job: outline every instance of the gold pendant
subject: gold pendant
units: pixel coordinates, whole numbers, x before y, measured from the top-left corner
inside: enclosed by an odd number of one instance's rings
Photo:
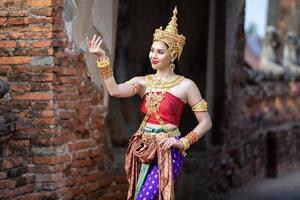
[[[146,97],[146,101],[147,113],[152,114],[152,113],[156,113],[159,109],[160,104],[161,102],[164,98],[164,93],[162,92],[156,93],[158,92],[152,92],[148,93]]]

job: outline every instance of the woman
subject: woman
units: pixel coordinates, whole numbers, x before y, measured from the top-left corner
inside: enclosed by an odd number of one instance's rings
[[[180,57],[185,41],[185,37],[178,34],[177,25],[177,9],[175,8],[173,12],[173,17],[164,31],[162,27],[155,31],[152,45],[149,53],[149,57],[152,67],[157,73],[144,76],[135,77],[125,83],[119,84],[116,83],[111,70],[109,59],[101,47],[102,39],[94,35],[91,41],[87,38],[89,51],[98,56],[97,64],[100,69],[106,87],[110,95],[116,97],[129,97],[137,94],[143,99],[141,109],[145,115],[140,127],[132,137],[126,155],[125,168],[129,185],[127,200],[146,200],[150,199],[171,200],[175,199],[174,190],[174,183],[181,171],[182,167],[182,161],[186,150],[200,139],[211,126],[211,121],[207,109],[207,103],[202,97],[196,85],[193,81],[174,73],[174,66],[173,62]],[[192,108],[198,121],[198,125],[189,133],[185,137],[181,137],[178,127],[185,103],[188,103]]]

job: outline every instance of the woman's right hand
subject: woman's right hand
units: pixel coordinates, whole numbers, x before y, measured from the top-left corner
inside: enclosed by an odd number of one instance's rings
[[[105,51],[100,47],[102,43],[102,40],[100,36],[98,36],[95,34],[92,39],[91,41],[87,36],[86,40],[87,40],[88,51],[91,53],[95,54],[96,56],[102,58],[100,57],[105,57],[106,55]]]

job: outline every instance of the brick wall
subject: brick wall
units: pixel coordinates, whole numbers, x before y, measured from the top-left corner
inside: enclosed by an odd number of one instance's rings
[[[0,78],[8,81],[11,85],[10,95],[0,101],[0,122],[13,124],[8,138],[1,137],[0,150],[1,154],[0,165],[0,199],[100,199],[104,200],[124,198],[127,192],[125,175],[111,174],[104,170],[102,165],[106,158],[104,146],[105,127],[104,118],[107,109],[103,102],[104,89],[97,89],[88,74],[83,53],[73,51],[65,32],[62,16],[64,0],[8,0],[0,2]],[[243,67],[243,56],[244,40],[243,31],[244,1],[231,1],[227,1],[228,25],[226,39],[226,50],[233,53],[226,55],[225,80],[224,89],[226,94],[224,100],[224,118],[220,120],[220,134],[224,136],[223,145],[212,148],[202,152],[191,151],[186,159],[184,171],[177,188],[178,199],[222,199],[225,193],[243,184],[270,174],[277,175],[283,173],[286,169],[297,168],[300,157],[296,154],[300,148],[299,129],[297,123],[300,117],[297,112],[300,105],[299,98],[300,84],[296,82],[263,82],[256,84],[251,84],[245,81]],[[190,187],[191,182],[200,187]]]
[[[18,199],[22,200],[49,199],[117,199],[121,194],[120,187],[115,187],[119,183],[123,185],[123,191],[126,191],[126,181],[124,177],[106,174],[101,167],[101,162],[104,158],[104,116],[106,108],[103,104],[103,91],[96,88],[88,75],[83,53],[74,53],[64,31],[64,24],[62,18],[63,0],[9,0],[0,2],[0,19],[1,23],[0,36],[0,78],[6,80],[11,84],[10,99],[1,100],[0,112],[16,115],[16,131],[10,139],[0,144],[2,151],[0,166],[0,199]]]

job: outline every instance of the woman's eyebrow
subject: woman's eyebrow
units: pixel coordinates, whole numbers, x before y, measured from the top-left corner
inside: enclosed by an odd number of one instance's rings
[[[161,51],[165,51],[165,49],[163,49],[151,47],[151,49],[153,49]]]

